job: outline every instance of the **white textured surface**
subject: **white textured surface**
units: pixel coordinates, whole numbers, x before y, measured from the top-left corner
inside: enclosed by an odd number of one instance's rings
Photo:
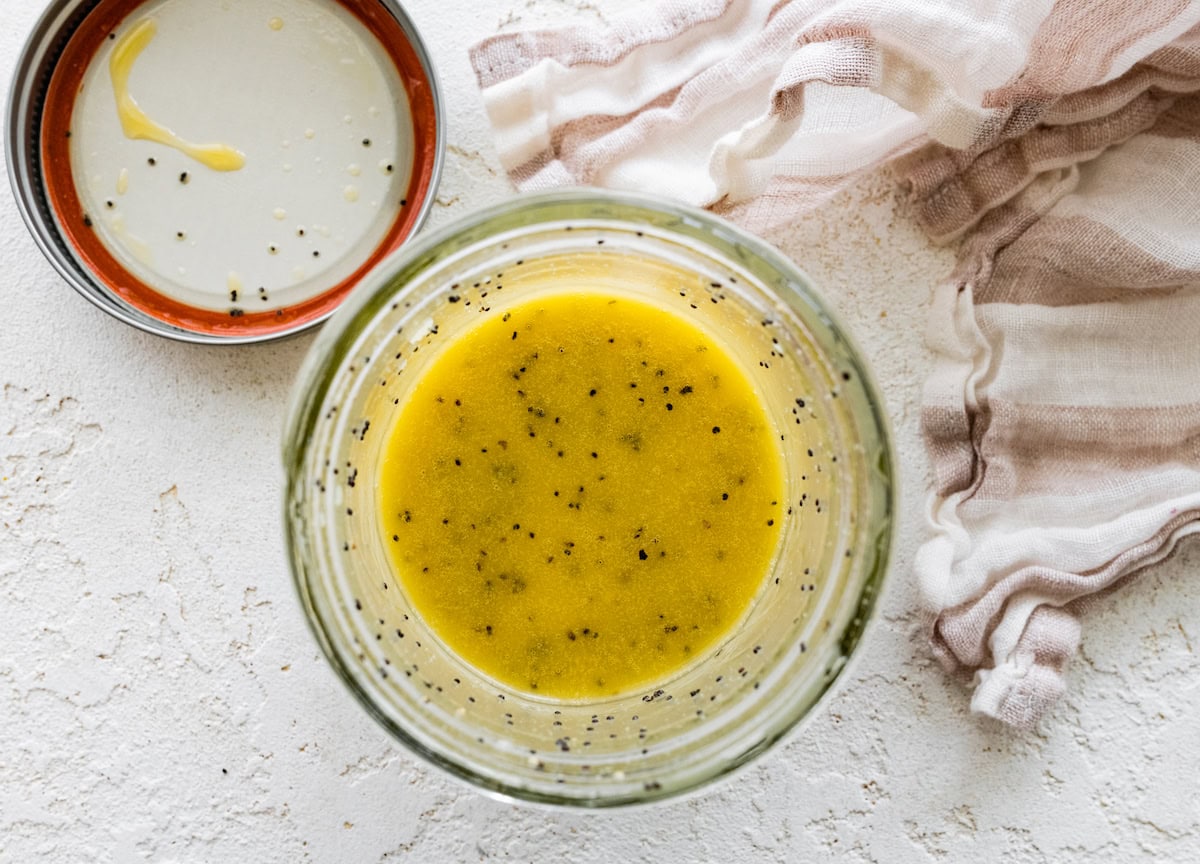
[[[1086,616],[1083,656],[1071,669],[1069,694],[1036,734],[1022,737],[966,715],[967,693],[931,663],[922,640],[909,567],[920,534],[926,467],[917,432],[919,391],[929,361],[920,342],[930,287],[949,267],[949,255],[926,247],[883,178],[872,178],[778,239],[832,296],[876,367],[896,429],[903,477],[900,540],[881,619],[845,686],[789,742],[725,785],[691,800],[613,814],[577,814],[499,804],[453,782],[401,752],[343,691],[304,627],[284,563],[279,523],[278,437],[288,387],[311,337],[254,348],[204,349],[145,336],[103,315],[69,290],[37,253],[8,194],[0,192],[0,265],[6,314],[0,352],[0,861],[113,862],[635,861],[795,862],[832,858],[893,864],[937,861],[1200,861],[1200,662],[1200,592],[1187,577],[1200,562],[1196,544]],[[561,0],[498,0],[476,3],[415,0],[407,5],[431,45],[449,104],[450,148],[434,223],[512,194],[498,171],[465,55],[465,45],[504,26],[600,17],[595,7]],[[0,79],[9,80],[17,51],[42,3],[0,1]]]

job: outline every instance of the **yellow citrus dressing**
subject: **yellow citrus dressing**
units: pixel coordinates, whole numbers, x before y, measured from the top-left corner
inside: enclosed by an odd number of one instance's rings
[[[156,34],[157,26],[154,18],[144,18],[120,38],[113,47],[109,62],[109,68],[118,114],[124,134],[131,139],[153,141],[176,149],[203,165],[217,171],[235,171],[245,166],[246,156],[236,149],[223,144],[195,145],[183,139],[167,128],[149,118],[130,93],[128,84],[134,63]]]
[[[485,321],[447,345],[412,387],[385,444],[378,484],[382,529],[402,588],[431,629],[469,664],[515,688],[553,698],[576,699],[610,695],[666,677],[717,646],[745,614],[766,576],[781,530],[785,489],[778,439],[750,382],[716,340],[675,313],[645,302],[603,293],[550,294]]]

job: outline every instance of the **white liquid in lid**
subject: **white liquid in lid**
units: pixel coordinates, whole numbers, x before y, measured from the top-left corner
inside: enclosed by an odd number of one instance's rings
[[[345,280],[379,246],[402,206],[412,168],[413,134],[407,98],[388,53],[354,16],[332,0],[240,0],[215,4],[181,0],[152,0],[134,11],[91,61],[74,108],[71,145],[73,177],[84,208],[103,243],[131,273],[165,295],[192,306],[216,310],[266,311],[302,302]],[[346,166],[378,161],[380,170],[348,174]],[[137,105],[120,115],[117,99],[124,90]]]

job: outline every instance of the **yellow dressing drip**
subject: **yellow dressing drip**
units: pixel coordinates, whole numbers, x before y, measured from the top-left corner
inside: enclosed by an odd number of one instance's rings
[[[203,165],[217,171],[233,171],[244,167],[246,156],[239,151],[224,144],[195,145],[182,139],[172,131],[150,119],[129,92],[128,83],[134,63],[156,34],[157,26],[154,18],[144,18],[119,39],[112,50],[109,67],[118,113],[124,134],[131,139],[153,141],[176,149]]]
[[[625,297],[581,292],[557,294],[525,303],[474,328],[448,345],[419,378],[387,439],[378,485],[381,527],[402,587],[430,628],[467,662],[513,687],[543,696],[572,699],[607,696],[661,679],[714,649],[740,621],[765,579],[784,522],[782,461],[774,433],[751,382],[715,340],[683,318],[661,307]]]

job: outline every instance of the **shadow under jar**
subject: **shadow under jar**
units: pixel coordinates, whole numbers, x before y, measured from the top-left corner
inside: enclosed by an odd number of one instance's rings
[[[593,807],[645,802],[683,793],[729,773],[769,748],[811,711],[854,654],[881,587],[892,538],[894,461],[882,403],[857,352],[803,273],[769,246],[705,212],[637,196],[580,190],[524,198],[470,216],[389,258],[368,276],[314,344],[294,393],[284,447],[288,552],[307,618],[328,658],[350,689],[384,727],[416,753],[487,790],[524,800]],[[415,385],[447,346],[488,319],[542,298],[579,290],[644,301],[694,324],[725,350],[747,378],[779,443],[783,480],[778,541],[758,592],[736,626],[674,673],[621,693],[585,699],[553,699],[503,684],[459,658],[414,608],[389,552],[377,484],[389,434]]]

